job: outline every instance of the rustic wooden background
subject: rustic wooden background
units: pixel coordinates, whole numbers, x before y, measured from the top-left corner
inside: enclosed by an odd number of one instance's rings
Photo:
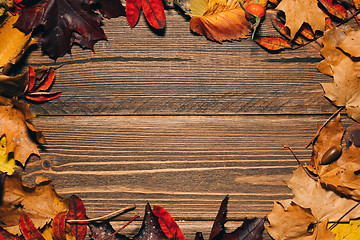
[[[269,213],[275,200],[291,198],[291,192],[282,181],[289,178],[297,163],[284,145],[292,146],[300,159],[307,161],[310,157],[310,150],[303,148],[316,131],[317,123],[323,123],[336,109],[324,96],[319,82],[328,82],[332,79],[318,72],[316,65],[322,59],[316,44],[275,54],[269,54],[250,39],[239,42],[216,43],[191,33],[188,21],[175,10],[167,10],[167,26],[164,32],[153,32],[142,17],[134,29],[129,29],[125,18],[104,20],[104,29],[109,39],[95,44],[95,52],[74,47],[72,53],[54,62],[38,50],[32,51],[25,63],[36,66],[45,65],[64,65],[56,71],[56,81],[52,91],[63,90],[63,95],[58,99],[44,104],[32,105],[31,110],[38,115],[32,122],[46,135],[48,144],[41,154],[41,158],[32,157],[24,171],[25,180],[30,183],[39,175],[52,179],[58,192],[65,197],[75,194],[84,200],[89,217],[101,216],[133,203],[137,205],[136,210],[118,218],[116,226],[138,213],[143,213],[146,202],[164,207],[177,219],[188,240],[192,239],[197,231],[202,231],[207,238],[222,199],[229,193],[229,232],[238,226],[245,217],[262,217]],[[276,34],[267,20],[261,30],[262,35]],[[125,230],[126,234],[134,234],[141,223],[139,219],[135,224]]]

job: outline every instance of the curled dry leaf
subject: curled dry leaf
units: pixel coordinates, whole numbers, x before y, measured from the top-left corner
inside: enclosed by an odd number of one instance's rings
[[[360,94],[359,96],[360,89],[359,66],[360,62],[355,58],[351,58],[348,54],[356,56],[356,50],[352,51],[354,48],[350,46],[351,44],[356,45],[356,41],[352,41],[354,31],[348,28],[335,28],[337,29],[330,30],[325,33],[324,42],[324,47],[321,51],[322,56],[325,58],[318,66],[319,71],[334,77],[334,81],[331,83],[321,83],[325,93],[325,97],[329,99],[333,104],[340,107],[345,106],[347,115],[357,121],[360,121]]]
[[[220,42],[225,41],[238,40],[242,38],[246,38],[250,33],[250,24],[246,19],[244,10],[240,6],[238,0],[228,0],[230,1],[222,0],[191,0],[190,5],[191,13],[193,16],[190,21],[190,27],[192,31],[198,34],[203,35],[208,39]],[[245,7],[249,2],[248,0],[244,3]]]
[[[7,64],[15,64],[22,56],[26,50],[29,46],[37,42],[31,38],[31,32],[25,34],[12,26],[18,19],[18,15],[13,16],[9,15],[4,23],[0,25],[0,69],[4,67]]]
[[[7,152],[14,152],[14,159],[18,161],[25,166],[25,164],[30,155],[33,154],[39,155],[36,142],[43,144],[45,144],[45,139],[41,133],[34,126],[29,119],[36,116],[29,111],[29,105],[18,101],[16,98],[11,98],[11,99],[0,96],[0,132],[6,135],[7,141]],[[35,135],[35,139],[34,139],[32,135]]]
[[[1,218],[0,226],[13,234],[19,234],[19,222],[21,216],[26,215],[32,220],[36,228],[40,228],[49,222],[60,212],[68,211],[68,205],[66,201],[56,193],[53,184],[50,180],[43,180],[37,182],[36,186],[32,187],[26,186],[22,181],[21,177],[16,172],[14,174],[5,178],[4,187],[3,200],[0,206],[0,220]]]
[[[304,22],[308,23],[314,31],[318,30],[321,31],[325,31],[325,19],[327,16],[318,6],[318,0],[282,0],[276,8],[276,9],[284,12],[286,17],[286,26],[289,27],[290,31],[291,38],[293,39],[298,31],[300,29]]]

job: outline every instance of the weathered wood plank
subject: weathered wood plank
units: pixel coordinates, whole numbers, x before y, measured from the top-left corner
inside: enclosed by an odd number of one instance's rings
[[[110,41],[97,43],[95,47],[96,54],[73,47],[73,54],[59,59],[56,64],[46,56],[42,56],[40,50],[32,52],[26,62],[35,65],[48,64],[65,65],[57,71],[57,79],[53,89],[63,91],[61,98],[45,104],[33,106],[33,110],[36,114],[47,115],[182,115],[241,114],[317,114],[334,112],[335,108],[324,98],[319,82],[328,82],[332,79],[317,71],[316,66],[321,59],[319,51],[310,45],[296,50],[290,50],[277,54],[270,54],[262,49],[249,39],[238,42],[225,42],[221,44],[209,41],[201,36],[195,36],[190,32],[188,22],[174,11],[167,11],[167,27],[163,34],[157,35],[141,19],[137,27],[131,30],[127,25],[125,18],[113,19],[104,21],[104,28]],[[273,28],[267,24],[262,31],[264,35],[269,35]]]
[[[310,158],[310,150],[303,148],[316,131],[316,123],[325,121],[323,116],[296,116],[198,116],[188,117],[184,116],[170,117],[122,116],[104,117],[58,116],[56,117],[37,117],[34,121],[37,127],[43,131],[48,141],[47,149],[41,153],[41,159],[31,159],[23,173],[26,181],[30,184],[38,174],[53,180],[58,191],[65,196],[76,194],[80,196],[88,206],[89,216],[98,216],[119,209],[125,205],[135,203],[142,209],[147,200],[152,204],[160,205],[166,208],[179,220],[211,220],[216,215],[220,202],[226,194],[230,194],[229,219],[240,220],[246,217],[263,216],[270,211],[274,200],[290,198],[292,194],[282,181],[290,177],[297,164],[288,150],[283,149],[284,144],[293,146],[300,159],[306,160]]]

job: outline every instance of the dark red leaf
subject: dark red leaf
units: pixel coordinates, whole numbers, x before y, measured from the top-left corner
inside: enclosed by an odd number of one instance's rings
[[[143,222],[141,228],[138,233],[134,236],[132,240],[159,240],[159,239],[163,240],[168,239],[164,232],[162,230],[159,223],[158,218],[159,217],[155,216],[148,202],[145,209],[145,214]]]
[[[240,240],[238,239],[245,240],[258,240],[262,239],[262,236],[264,228],[264,224],[265,218],[260,219],[256,218],[249,220],[245,219],[244,223],[238,228],[234,231],[230,233],[226,233],[225,228],[225,223],[227,219],[227,206],[229,197],[227,195],[222,202],[218,213],[214,221],[213,227],[210,236],[209,240]]]
[[[163,0],[142,0],[142,8],[145,16],[147,20],[150,24],[153,27],[157,29],[163,29],[165,26],[165,16],[164,7],[162,1]]]
[[[280,37],[260,37],[253,40],[261,46],[267,49],[267,50],[274,51],[282,50],[287,48],[291,48],[291,45],[289,41]]]
[[[23,235],[26,240],[45,240],[45,239],[40,232],[34,225],[30,218],[28,216],[24,215],[20,217],[20,229]]]
[[[49,101],[58,98],[63,93],[61,92],[56,92],[52,93],[46,92],[36,92],[32,93],[27,93],[29,94],[25,95],[25,98],[32,101],[41,102]]]
[[[118,233],[114,234],[115,231],[107,219],[106,221],[98,222],[92,222],[88,223],[89,229],[90,227],[91,233],[90,238],[93,240],[103,240],[105,237],[106,239],[107,240],[129,240],[129,238],[124,235]]]
[[[139,19],[141,9],[142,5],[142,0],[126,0],[126,15],[128,23],[131,28],[135,27]]]
[[[154,205],[153,208],[153,214],[159,218],[159,223],[161,228],[168,238],[173,238],[179,240],[185,240],[185,238],[181,230],[171,215],[163,208],[159,206]]]
[[[126,16],[126,13],[125,8],[122,4],[120,0],[99,0],[100,8],[99,10],[102,15],[106,18],[110,19],[111,18],[115,18],[121,16]]]
[[[100,26],[102,17],[93,11],[90,6],[83,0],[42,0],[34,5],[23,9],[20,14],[18,21],[15,24],[15,26],[26,33],[28,33],[35,29],[38,29],[38,34],[39,42],[43,50],[47,52],[51,58],[56,59],[64,55],[65,53],[70,51],[71,45],[74,42],[80,43],[86,39],[86,41],[96,41],[107,38]],[[76,41],[77,36],[72,36],[75,31],[81,36],[81,40]],[[76,40],[71,40],[73,38]]]
[[[66,240],[66,234],[65,230],[66,224],[66,218],[67,212],[63,212],[58,214],[53,218],[52,225],[53,239],[56,240]]]
[[[79,220],[83,220],[87,219],[85,207],[81,199],[74,195],[72,195],[69,199],[69,210],[66,217],[68,220],[73,219]],[[87,226],[86,224],[76,223],[70,223],[71,228],[70,229],[70,233],[74,236],[75,236],[76,240],[82,240],[85,238],[86,234]]]
[[[1,228],[0,229],[0,240],[21,240],[21,238],[17,236],[12,234],[5,230]]]
[[[335,1],[331,0],[319,0],[319,1],[327,10],[330,14],[342,20],[345,20],[347,17],[347,12],[345,8],[342,5]]]
[[[196,240],[204,240],[202,232],[196,232],[195,239]]]

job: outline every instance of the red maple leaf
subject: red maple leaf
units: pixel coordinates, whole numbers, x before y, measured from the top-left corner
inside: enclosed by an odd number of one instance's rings
[[[75,43],[79,44],[82,48],[88,48],[93,49],[95,42],[102,39],[106,39],[106,35],[100,26],[102,18],[101,15],[93,11],[90,5],[90,1],[82,0],[42,0],[37,3],[29,7],[22,9],[18,21],[13,25],[26,33],[30,33],[33,30],[37,29],[39,42],[43,50],[47,52],[51,58],[56,59],[59,57],[64,56],[66,52],[70,52],[71,46]]]

